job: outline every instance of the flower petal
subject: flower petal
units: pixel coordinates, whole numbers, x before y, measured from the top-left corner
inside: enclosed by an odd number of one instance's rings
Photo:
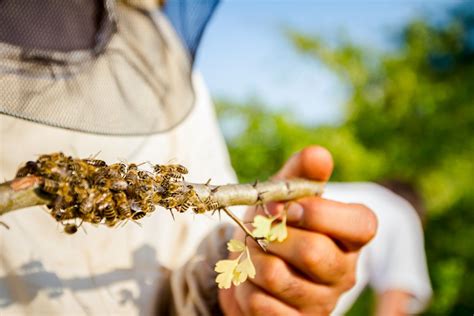
[[[275,219],[276,218],[270,217],[271,218],[267,217],[261,215],[257,215],[254,219],[252,224],[255,228],[252,233],[254,237],[260,237],[267,238],[270,232],[272,223]]]
[[[244,243],[238,240],[232,239],[227,244],[227,249],[231,252],[240,252],[244,251],[246,247]]]
[[[236,270],[240,272],[246,276],[245,278],[247,277],[254,278],[256,274],[256,270],[254,265],[251,259],[249,251],[247,247],[246,252],[246,258],[237,265]]]
[[[227,271],[232,270],[236,267],[238,263],[238,259],[234,259],[236,260],[221,260],[216,263],[215,268],[214,270],[219,273],[222,273]]]
[[[223,289],[227,289],[231,287],[232,280],[233,278],[233,274],[231,273],[221,273],[223,274],[218,274],[216,278],[216,282],[218,286],[218,288]]]
[[[278,240],[276,241],[280,242],[284,241],[287,237],[288,233],[287,232],[286,220],[286,216],[284,216],[282,221],[278,224],[273,226],[271,229],[269,236],[269,240],[272,241]]]
[[[234,260],[222,260],[217,262],[214,270],[219,273],[216,278],[216,282],[219,288],[227,289],[230,288],[234,275],[236,268],[241,257],[239,256],[240,257]]]
[[[247,278],[247,276],[246,274],[239,272],[241,271],[234,270],[233,277],[232,281],[235,286],[237,286],[244,282]]]

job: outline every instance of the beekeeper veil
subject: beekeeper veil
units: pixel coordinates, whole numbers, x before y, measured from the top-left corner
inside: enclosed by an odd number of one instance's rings
[[[159,10],[151,10],[125,2],[84,0],[67,1],[59,0],[1,0],[0,5],[0,113],[48,125],[89,133],[113,135],[143,135],[163,132],[172,128],[181,122],[192,109],[194,98],[191,82],[192,55],[179,38],[174,28]]]

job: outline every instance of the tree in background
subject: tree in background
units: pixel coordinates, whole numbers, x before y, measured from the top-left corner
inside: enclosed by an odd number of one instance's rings
[[[317,143],[327,147],[333,154],[336,165],[332,181],[376,181],[395,180],[412,185],[422,196],[426,206],[425,235],[428,261],[435,294],[428,313],[460,315],[473,313],[474,308],[474,196],[472,187],[474,171],[474,6],[467,4],[452,11],[448,21],[437,25],[428,21],[414,21],[404,28],[398,50],[378,55],[371,54],[368,49],[344,42],[332,48],[315,37],[295,32],[288,34],[296,48],[304,54],[314,57],[341,76],[342,80],[348,84],[352,93],[347,105],[346,120],[339,126],[308,126],[301,123],[289,112],[271,110],[254,100],[241,105],[223,100],[217,104],[224,130],[232,129],[227,138],[234,167],[242,181],[253,181],[256,174],[261,180],[274,173],[290,154],[309,144]]]

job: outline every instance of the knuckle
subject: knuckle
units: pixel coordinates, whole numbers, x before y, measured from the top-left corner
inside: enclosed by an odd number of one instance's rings
[[[330,315],[331,313],[335,308],[339,297],[340,297],[340,293],[333,288],[327,288],[327,291],[320,293],[320,295],[318,303],[313,305],[313,311],[311,315]]]
[[[343,283],[343,284],[342,288],[344,292],[349,290],[355,286],[356,282],[356,277],[355,273],[349,273],[346,277]]]
[[[360,234],[359,238],[361,243],[365,244],[369,242],[375,236],[377,231],[378,221],[376,216],[372,210],[363,204],[350,204],[358,211],[357,217],[359,218],[360,230]]]
[[[325,315],[330,315],[331,313],[334,309],[336,305],[336,303],[332,301],[322,303],[312,306],[308,311],[304,311],[301,315],[307,316],[318,315],[322,316]]]
[[[262,269],[260,277],[262,281],[264,287],[271,291],[278,291],[280,286],[280,282],[281,276],[285,274],[284,272],[285,266],[284,262],[279,259],[275,258],[270,258],[266,265],[264,269]]]
[[[323,250],[319,242],[314,238],[308,237],[303,239],[301,244],[302,246],[300,252],[301,260],[302,264],[310,270],[314,268],[324,257]]]
[[[251,313],[254,314],[258,313],[261,309],[263,298],[261,295],[255,293],[251,293],[253,294],[250,294],[248,298],[247,297],[248,308]]]
[[[301,262],[308,272],[313,276],[321,274],[322,266],[326,274],[330,274],[332,279],[338,280],[347,272],[346,261],[345,259],[340,257],[339,253],[335,251],[330,247],[325,239],[327,237],[323,237],[319,238],[309,238],[305,241],[306,247],[301,250]]]
[[[334,309],[336,305],[336,301],[334,300],[322,305],[323,314],[328,315],[332,314],[331,313]]]
[[[275,311],[272,305],[268,304],[267,300],[264,295],[258,294],[259,293],[254,293],[249,296],[248,301],[248,308],[250,315],[275,315]]]
[[[262,271],[260,276],[263,288],[267,291],[283,297],[294,298],[308,296],[308,293],[305,293],[302,288],[300,282],[288,273],[288,267],[286,263],[280,259],[272,258],[266,265]]]
[[[297,280],[293,279],[287,279],[289,280],[285,280],[285,284],[280,288],[278,292],[277,292],[279,296],[286,297],[291,299],[307,297],[309,293],[306,293],[302,288]]]

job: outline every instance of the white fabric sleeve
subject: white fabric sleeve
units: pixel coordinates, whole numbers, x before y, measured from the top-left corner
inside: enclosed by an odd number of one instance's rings
[[[409,203],[395,195],[393,198],[388,200],[383,215],[379,217],[379,231],[380,237],[371,248],[370,259],[370,283],[378,294],[390,290],[400,290],[412,294],[412,299],[409,304],[408,311],[409,314],[415,314],[421,312],[428,303],[432,293],[427,267],[425,254],[423,232],[419,217]]]

